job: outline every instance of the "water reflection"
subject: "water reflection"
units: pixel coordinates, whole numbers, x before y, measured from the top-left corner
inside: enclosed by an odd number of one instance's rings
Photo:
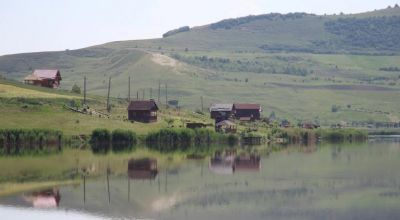
[[[48,189],[40,191],[30,193],[29,195],[24,195],[24,200],[29,203],[35,208],[55,208],[59,206],[60,200],[61,198],[60,193],[58,188],[51,188],[53,189]]]
[[[235,152],[226,150],[223,154],[220,150],[215,153],[215,156],[210,159],[209,168],[209,170],[215,173],[220,174],[233,174],[234,170],[234,166]]]
[[[128,174],[129,178],[134,179],[155,179],[158,173],[157,160],[155,159],[145,158],[141,158],[143,159],[133,159],[129,160],[128,165]]]
[[[223,153],[219,151],[215,152],[215,156],[210,159],[209,170],[212,172],[219,174],[232,174],[237,171],[259,171],[261,168],[261,160],[260,155],[253,153],[249,154],[245,153],[238,155],[236,150],[227,150]]]
[[[117,219],[143,218],[148,219],[300,219],[399,219],[400,213],[400,142],[380,143],[342,144],[333,144],[309,146],[290,145],[274,150],[265,146],[258,148],[240,148],[236,150],[218,151],[208,160],[187,160],[185,156],[175,155],[174,160],[164,157],[157,160],[152,158],[126,159],[125,158],[137,158],[136,152],[122,159],[113,160],[107,157],[95,163],[102,176],[95,177],[89,176],[86,180],[86,203],[82,202],[84,188],[75,186],[62,186],[59,192],[54,189],[33,193],[26,196],[30,198],[28,203],[19,195],[0,197],[0,206],[34,206],[33,199],[50,196],[41,201],[52,200],[52,202],[41,204],[56,204],[56,195],[62,194],[62,202],[57,210],[51,209],[46,211],[78,210]],[[112,169],[108,182],[103,168],[109,165]],[[213,173],[230,174],[236,175],[217,176]],[[132,181],[148,179],[152,181]],[[3,214],[0,210],[0,218],[3,219]],[[85,167],[91,167],[89,162]]]
[[[234,165],[234,170],[237,171],[259,171],[261,168],[261,160],[259,155],[252,154],[248,155],[243,154],[243,155],[238,156],[235,158]]]

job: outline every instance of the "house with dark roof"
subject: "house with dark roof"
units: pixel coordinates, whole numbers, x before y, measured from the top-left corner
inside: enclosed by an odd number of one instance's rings
[[[59,70],[53,69],[38,69],[33,71],[33,73],[29,75],[24,78],[24,82],[27,84],[35,85],[44,87],[53,88],[58,88],[60,85],[60,81],[62,80],[61,75]]]
[[[211,118],[216,120],[216,122],[219,122],[224,120],[228,120],[232,115],[232,110],[233,104],[212,104],[210,108],[210,116]]]
[[[159,109],[156,103],[153,99],[149,99],[151,100],[139,100],[131,101],[127,109],[128,111],[128,119],[131,121],[136,121],[148,123],[157,121],[157,112]]]
[[[232,109],[232,113],[234,114],[235,118],[240,120],[242,121],[246,121],[259,120],[261,116],[261,110],[262,112],[261,105],[259,104],[239,103],[234,103]]]

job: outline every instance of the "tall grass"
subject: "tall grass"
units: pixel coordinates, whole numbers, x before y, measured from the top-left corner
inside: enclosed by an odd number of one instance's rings
[[[109,151],[110,147],[111,134],[110,133],[107,129],[96,129],[92,131],[90,142],[91,148],[94,153],[106,153]]]
[[[229,135],[221,134],[209,129],[193,129],[182,128],[178,129],[160,129],[159,131],[149,132],[145,138],[146,145],[151,149],[162,151],[186,151],[190,150],[203,148],[207,148],[211,145],[216,144],[229,144],[233,145],[238,142],[238,138],[234,135]]]
[[[115,129],[112,133],[106,129],[96,129],[92,131],[90,142],[93,153],[107,153],[111,148],[114,152],[127,151],[132,150],[133,146],[137,144],[137,135],[133,131],[120,129]]]
[[[0,129],[0,155],[19,155],[24,154],[52,152],[61,150],[62,132],[57,130],[45,129]]]
[[[132,150],[133,146],[136,145],[137,141],[137,138],[136,133],[132,132],[134,131],[119,129],[117,129],[113,131],[111,137],[112,146],[112,150],[115,152],[130,150]]]

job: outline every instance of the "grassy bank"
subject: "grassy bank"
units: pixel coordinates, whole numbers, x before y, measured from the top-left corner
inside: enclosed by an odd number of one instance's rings
[[[355,141],[365,141],[368,137],[368,132],[363,130],[355,129],[332,129],[330,128],[326,129],[322,128],[318,129],[289,128],[285,129],[279,128],[272,128],[268,133],[268,138],[273,141],[277,142],[298,143],[310,144],[315,143],[318,141],[334,142]]]

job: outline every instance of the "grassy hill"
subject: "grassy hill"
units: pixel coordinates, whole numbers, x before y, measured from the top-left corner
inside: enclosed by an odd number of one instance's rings
[[[258,102],[262,104],[264,117],[274,112],[278,117],[293,120],[316,120],[326,125],[341,121],[399,121],[400,73],[396,68],[400,67],[400,8],[392,8],[365,13],[350,15],[315,15],[302,13],[280,14],[270,14],[225,20],[204,26],[189,28],[185,27],[169,32],[166,37],[157,39],[114,42],[77,50],[9,55],[0,57],[0,74],[8,79],[21,80],[35,68],[60,68],[63,79],[61,89],[70,90],[73,84],[83,85],[83,75],[88,76],[88,89],[91,94],[106,96],[108,81],[108,77],[112,77],[111,96],[118,98],[126,98],[128,89],[127,80],[129,76],[133,79],[131,96],[136,96],[136,90],[140,96],[158,98],[158,86],[161,81],[160,101],[165,101],[165,84],[168,84],[168,99],[178,99],[181,106],[192,109],[200,108],[200,97],[203,96],[205,107],[214,102]]]

